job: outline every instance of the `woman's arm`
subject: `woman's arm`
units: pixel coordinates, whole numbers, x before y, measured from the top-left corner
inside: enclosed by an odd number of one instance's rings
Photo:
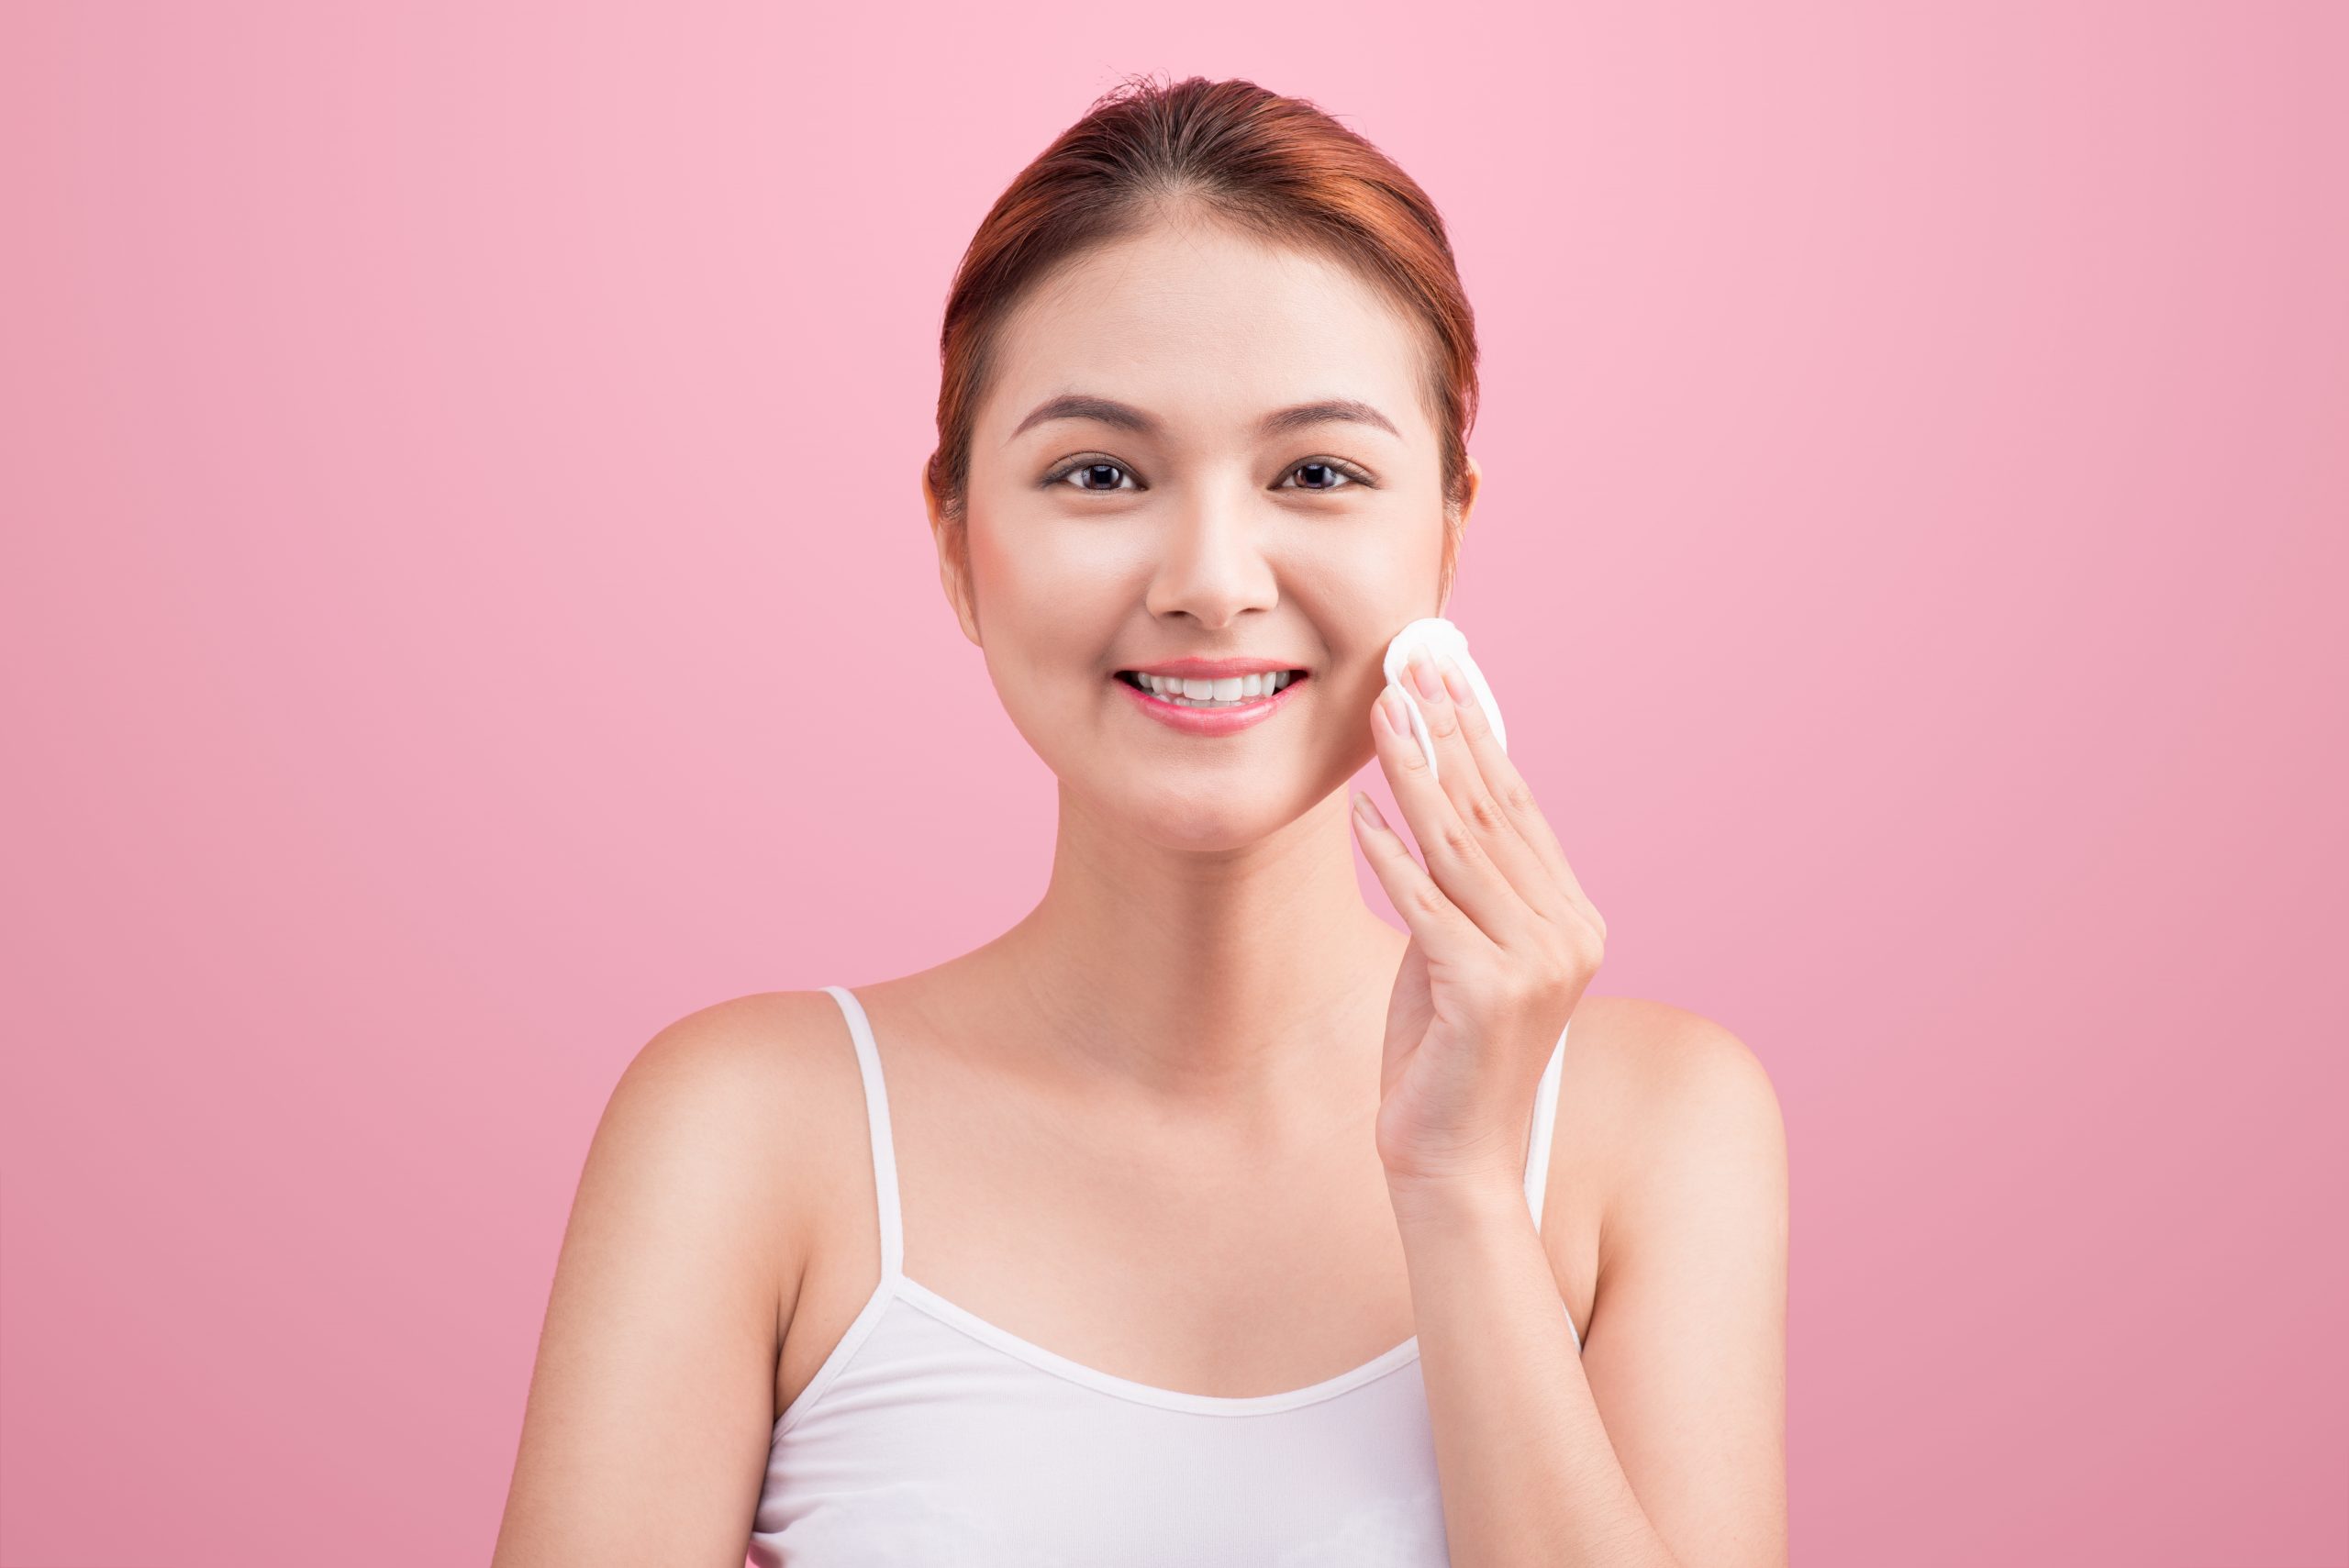
[[[669,1027],[639,1052],[613,1092],[586,1158],[555,1274],[493,1568],[742,1568],[772,1434],[780,1280],[790,1277],[774,1152],[779,1128],[774,998],[751,998],[702,1010]]]
[[[1783,1125],[1766,1074],[1740,1040],[1696,1015],[1642,1006],[1676,1020],[1632,1042],[1642,1066],[1615,1189],[1601,1195],[1598,1284],[1586,1355],[1575,1356],[1553,1275],[1522,1195],[1521,1164],[1539,1073],[1602,961],[1608,929],[1462,670],[1419,657],[1404,675],[1419,692],[1425,743],[1413,732],[1408,694],[1392,683],[1373,706],[1375,751],[1427,862],[1424,869],[1364,792],[1355,792],[1357,840],[1411,933],[1389,1002],[1377,1140],[1407,1251],[1453,1563],[1459,1568],[1774,1568],[1785,1562],[1782,1440],[1786,1189]]]
[[[1646,1005],[1639,1010],[1659,1031],[1636,1052],[1641,1115],[1624,1141],[1622,1188],[1609,1195],[1602,1219],[1598,1295],[1583,1355],[1576,1356],[1552,1269],[1519,1185],[1396,1185],[1393,1194],[1409,1270],[1453,1564],[1469,1568],[1782,1568],[1787,1560],[1783,1438],[1788,1182],[1782,1117],[1765,1071],[1735,1036],[1695,1014]]]

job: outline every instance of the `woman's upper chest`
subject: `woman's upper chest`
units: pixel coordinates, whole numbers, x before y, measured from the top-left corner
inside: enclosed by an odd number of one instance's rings
[[[1387,1352],[1415,1333],[1406,1262],[1371,1135],[1376,1098],[1375,1065],[1357,1105],[1335,1105],[1325,1126],[1258,1135],[1104,1102],[1079,1103],[979,1067],[988,1054],[926,1033],[916,1017],[874,1006],[871,1013],[885,1052],[904,1276],[1017,1337],[1119,1378],[1219,1397],[1245,1397],[1308,1386]],[[874,1294],[881,1273],[874,1181],[856,1168],[871,1157],[865,1139],[851,1136],[829,1152],[839,1179],[827,1181],[777,1365],[777,1410],[799,1395]],[[1605,1142],[1584,1129],[1573,1057],[1595,1029],[1579,1013],[1559,1087],[1543,1205],[1542,1240],[1576,1328],[1587,1325],[1596,1283]],[[837,1125],[862,1122],[847,1104]]]

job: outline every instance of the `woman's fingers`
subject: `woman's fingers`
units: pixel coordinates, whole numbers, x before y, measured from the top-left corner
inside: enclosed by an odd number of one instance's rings
[[[1447,753],[1440,753],[1442,784],[1465,819],[1486,828],[1486,838],[1511,846],[1506,853],[1496,851],[1494,857],[1508,870],[1512,883],[1534,907],[1554,919],[1573,911],[1596,923],[1599,917],[1574,874],[1558,839],[1536,803],[1530,786],[1508,757],[1465,678],[1448,657],[1440,661],[1469,766],[1455,768]]]
[[[1456,810],[1444,783],[1435,778],[1410,727],[1399,691],[1382,692],[1372,725],[1379,762],[1436,886],[1497,946],[1521,939],[1536,912],[1515,886],[1508,871],[1486,846],[1485,833]],[[1449,701],[1421,697],[1420,707],[1448,778],[1457,771],[1473,774],[1475,765],[1460,735],[1457,716]]]
[[[1415,859],[1400,835],[1388,824],[1366,792],[1353,791],[1353,814],[1357,839],[1389,899],[1426,954],[1442,959],[1454,958],[1482,938],[1470,918],[1451,900]]]

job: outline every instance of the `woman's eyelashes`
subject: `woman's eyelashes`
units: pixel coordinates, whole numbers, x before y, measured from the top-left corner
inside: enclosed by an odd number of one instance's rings
[[[1360,485],[1369,488],[1374,483],[1366,472],[1353,465],[1325,458],[1317,458],[1294,466],[1285,473],[1285,479],[1309,471],[1320,471],[1324,478],[1313,484],[1297,486],[1308,490],[1323,490],[1341,489]],[[1332,483],[1341,480],[1344,483]]]
[[[1283,484],[1275,487],[1324,493],[1356,486],[1374,487],[1375,483],[1368,472],[1352,463],[1330,458],[1315,458],[1294,464],[1283,472]],[[1104,457],[1085,456],[1060,465],[1042,481],[1045,487],[1062,484],[1085,492],[1108,494],[1129,488],[1146,488],[1139,484],[1128,486],[1119,481],[1134,477],[1128,465]],[[1293,485],[1286,482],[1301,474],[1314,474],[1312,482]]]
[[[1048,487],[1072,480],[1077,482],[1068,487],[1099,493],[1112,492],[1128,487],[1118,483],[1119,478],[1130,477],[1130,472],[1122,464],[1106,459],[1088,457],[1075,460],[1060,467],[1048,475],[1043,484]]]

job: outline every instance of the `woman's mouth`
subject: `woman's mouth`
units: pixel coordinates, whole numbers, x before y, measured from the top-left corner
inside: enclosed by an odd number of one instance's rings
[[[1310,680],[1302,668],[1215,679],[1160,677],[1135,671],[1119,671],[1114,678],[1148,716],[1187,734],[1214,736],[1230,734],[1262,721],[1284,708]]]
[[[1211,680],[1157,676],[1136,671],[1120,671],[1116,678],[1167,703],[1211,711],[1235,709],[1273,695],[1306,674],[1301,669]]]

